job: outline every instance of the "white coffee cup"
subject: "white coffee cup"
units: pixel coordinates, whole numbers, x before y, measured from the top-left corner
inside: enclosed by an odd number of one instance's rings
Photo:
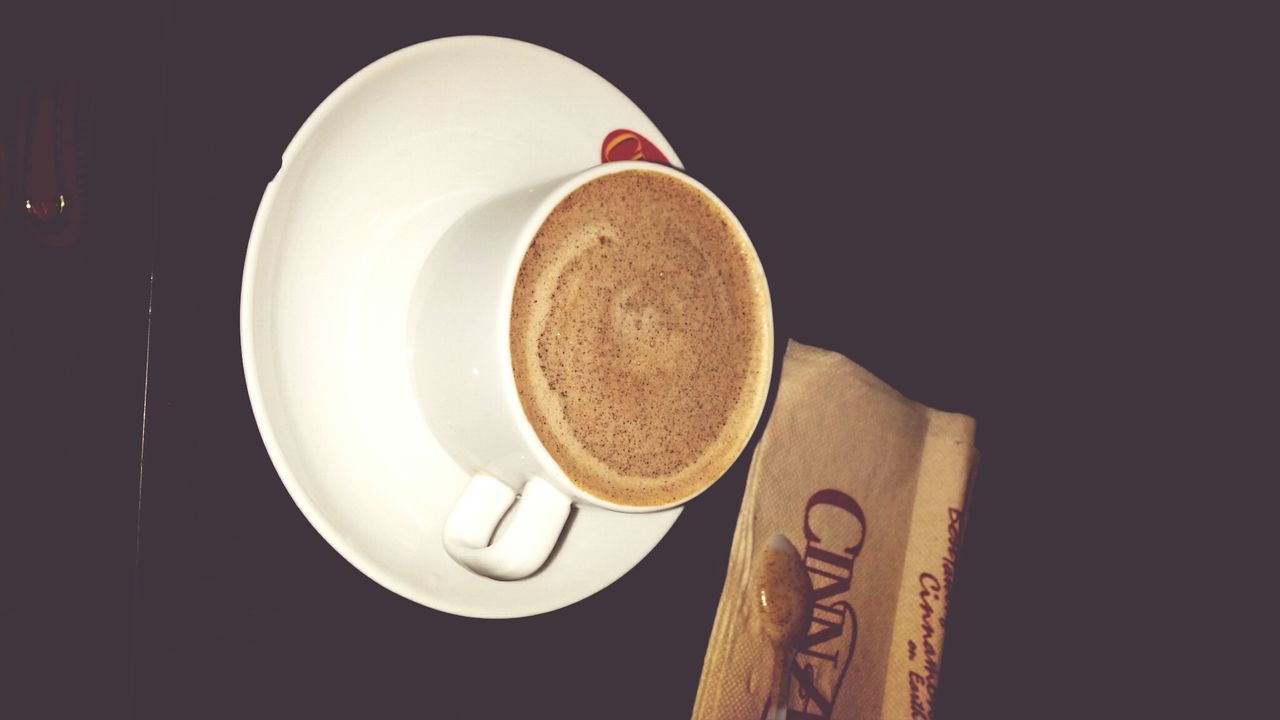
[[[608,163],[534,187],[504,195],[468,212],[445,233],[426,261],[415,296],[415,389],[428,424],[447,453],[472,476],[446,520],[443,535],[444,548],[455,561],[479,574],[502,580],[517,580],[536,572],[552,553],[574,503],[628,513],[666,510],[699,495],[706,487],[668,504],[645,506],[622,505],[594,496],[571,481],[544,447],[522,409],[513,373],[509,334],[516,279],[527,248],[550,213],[569,194],[590,181],[611,173],[640,170],[665,174],[695,189],[719,208],[750,248],[745,230],[725,205],[700,183],[677,170],[656,163],[625,161]],[[759,420],[772,370],[773,342],[771,305],[761,269],[760,280],[765,329],[761,337],[764,366],[752,426]],[[512,515],[496,540],[490,541],[509,508]],[[743,437],[733,456],[740,454],[749,437]]]

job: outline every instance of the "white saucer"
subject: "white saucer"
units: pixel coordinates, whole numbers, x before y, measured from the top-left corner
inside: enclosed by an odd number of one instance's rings
[[[489,197],[599,164],[604,138],[619,127],[640,133],[679,168],[678,157],[648,118],[618,90],[584,66],[536,45],[492,37],[458,37],[419,44],[387,56],[356,74],[329,96],[307,120],[284,153],[281,170],[265,190],[249,242],[242,289],[241,328],[243,362],[252,406],[267,450],[286,488],[311,524],[348,561],[382,586],[424,605],[459,615],[494,618],[525,616],[561,608],[601,590],[631,569],[662,539],[680,512],[624,514],[579,507],[549,563],[536,575],[514,583],[491,580],[466,571],[447,556],[441,544],[442,521],[468,479],[429,432],[410,386],[409,296],[423,262],[439,235],[466,209]]]

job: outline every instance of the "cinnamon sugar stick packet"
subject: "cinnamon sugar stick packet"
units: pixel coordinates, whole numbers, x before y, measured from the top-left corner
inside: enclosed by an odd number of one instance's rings
[[[798,551],[813,589],[806,629],[781,664],[789,686],[776,692],[786,703],[786,718],[930,718],[940,665],[947,606],[963,524],[966,491],[976,460],[973,418],[935,410],[909,400],[842,355],[791,341],[787,347],[775,404],[752,460],[730,556],[728,572],[708,646],[693,714],[694,720],[760,718],[771,715],[776,651],[754,622],[762,594],[751,586],[753,564],[775,535],[784,535]]]

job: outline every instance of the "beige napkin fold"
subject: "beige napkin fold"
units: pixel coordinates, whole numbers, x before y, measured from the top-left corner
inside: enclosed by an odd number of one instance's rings
[[[809,628],[790,667],[789,718],[929,718],[937,682],[947,605],[963,525],[966,490],[977,459],[973,418],[934,410],[908,399],[842,355],[789,341],[774,407],[753,457],[731,551],[728,572],[708,646],[693,714],[694,719],[763,718],[770,689],[773,650],[752,626],[753,598],[747,589],[754,559],[772,535],[784,534],[802,554],[816,594]]]

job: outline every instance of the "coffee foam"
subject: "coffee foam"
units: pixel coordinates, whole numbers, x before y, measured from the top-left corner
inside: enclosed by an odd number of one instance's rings
[[[767,382],[763,343],[767,327],[762,278],[750,246],[714,203],[686,183],[656,172],[633,170],[603,176],[574,191],[554,209],[527,250],[517,280],[510,326],[513,368],[522,406],[545,447],[572,481],[594,495],[624,505],[657,505],[684,499],[714,481],[732,461],[752,429]]]

